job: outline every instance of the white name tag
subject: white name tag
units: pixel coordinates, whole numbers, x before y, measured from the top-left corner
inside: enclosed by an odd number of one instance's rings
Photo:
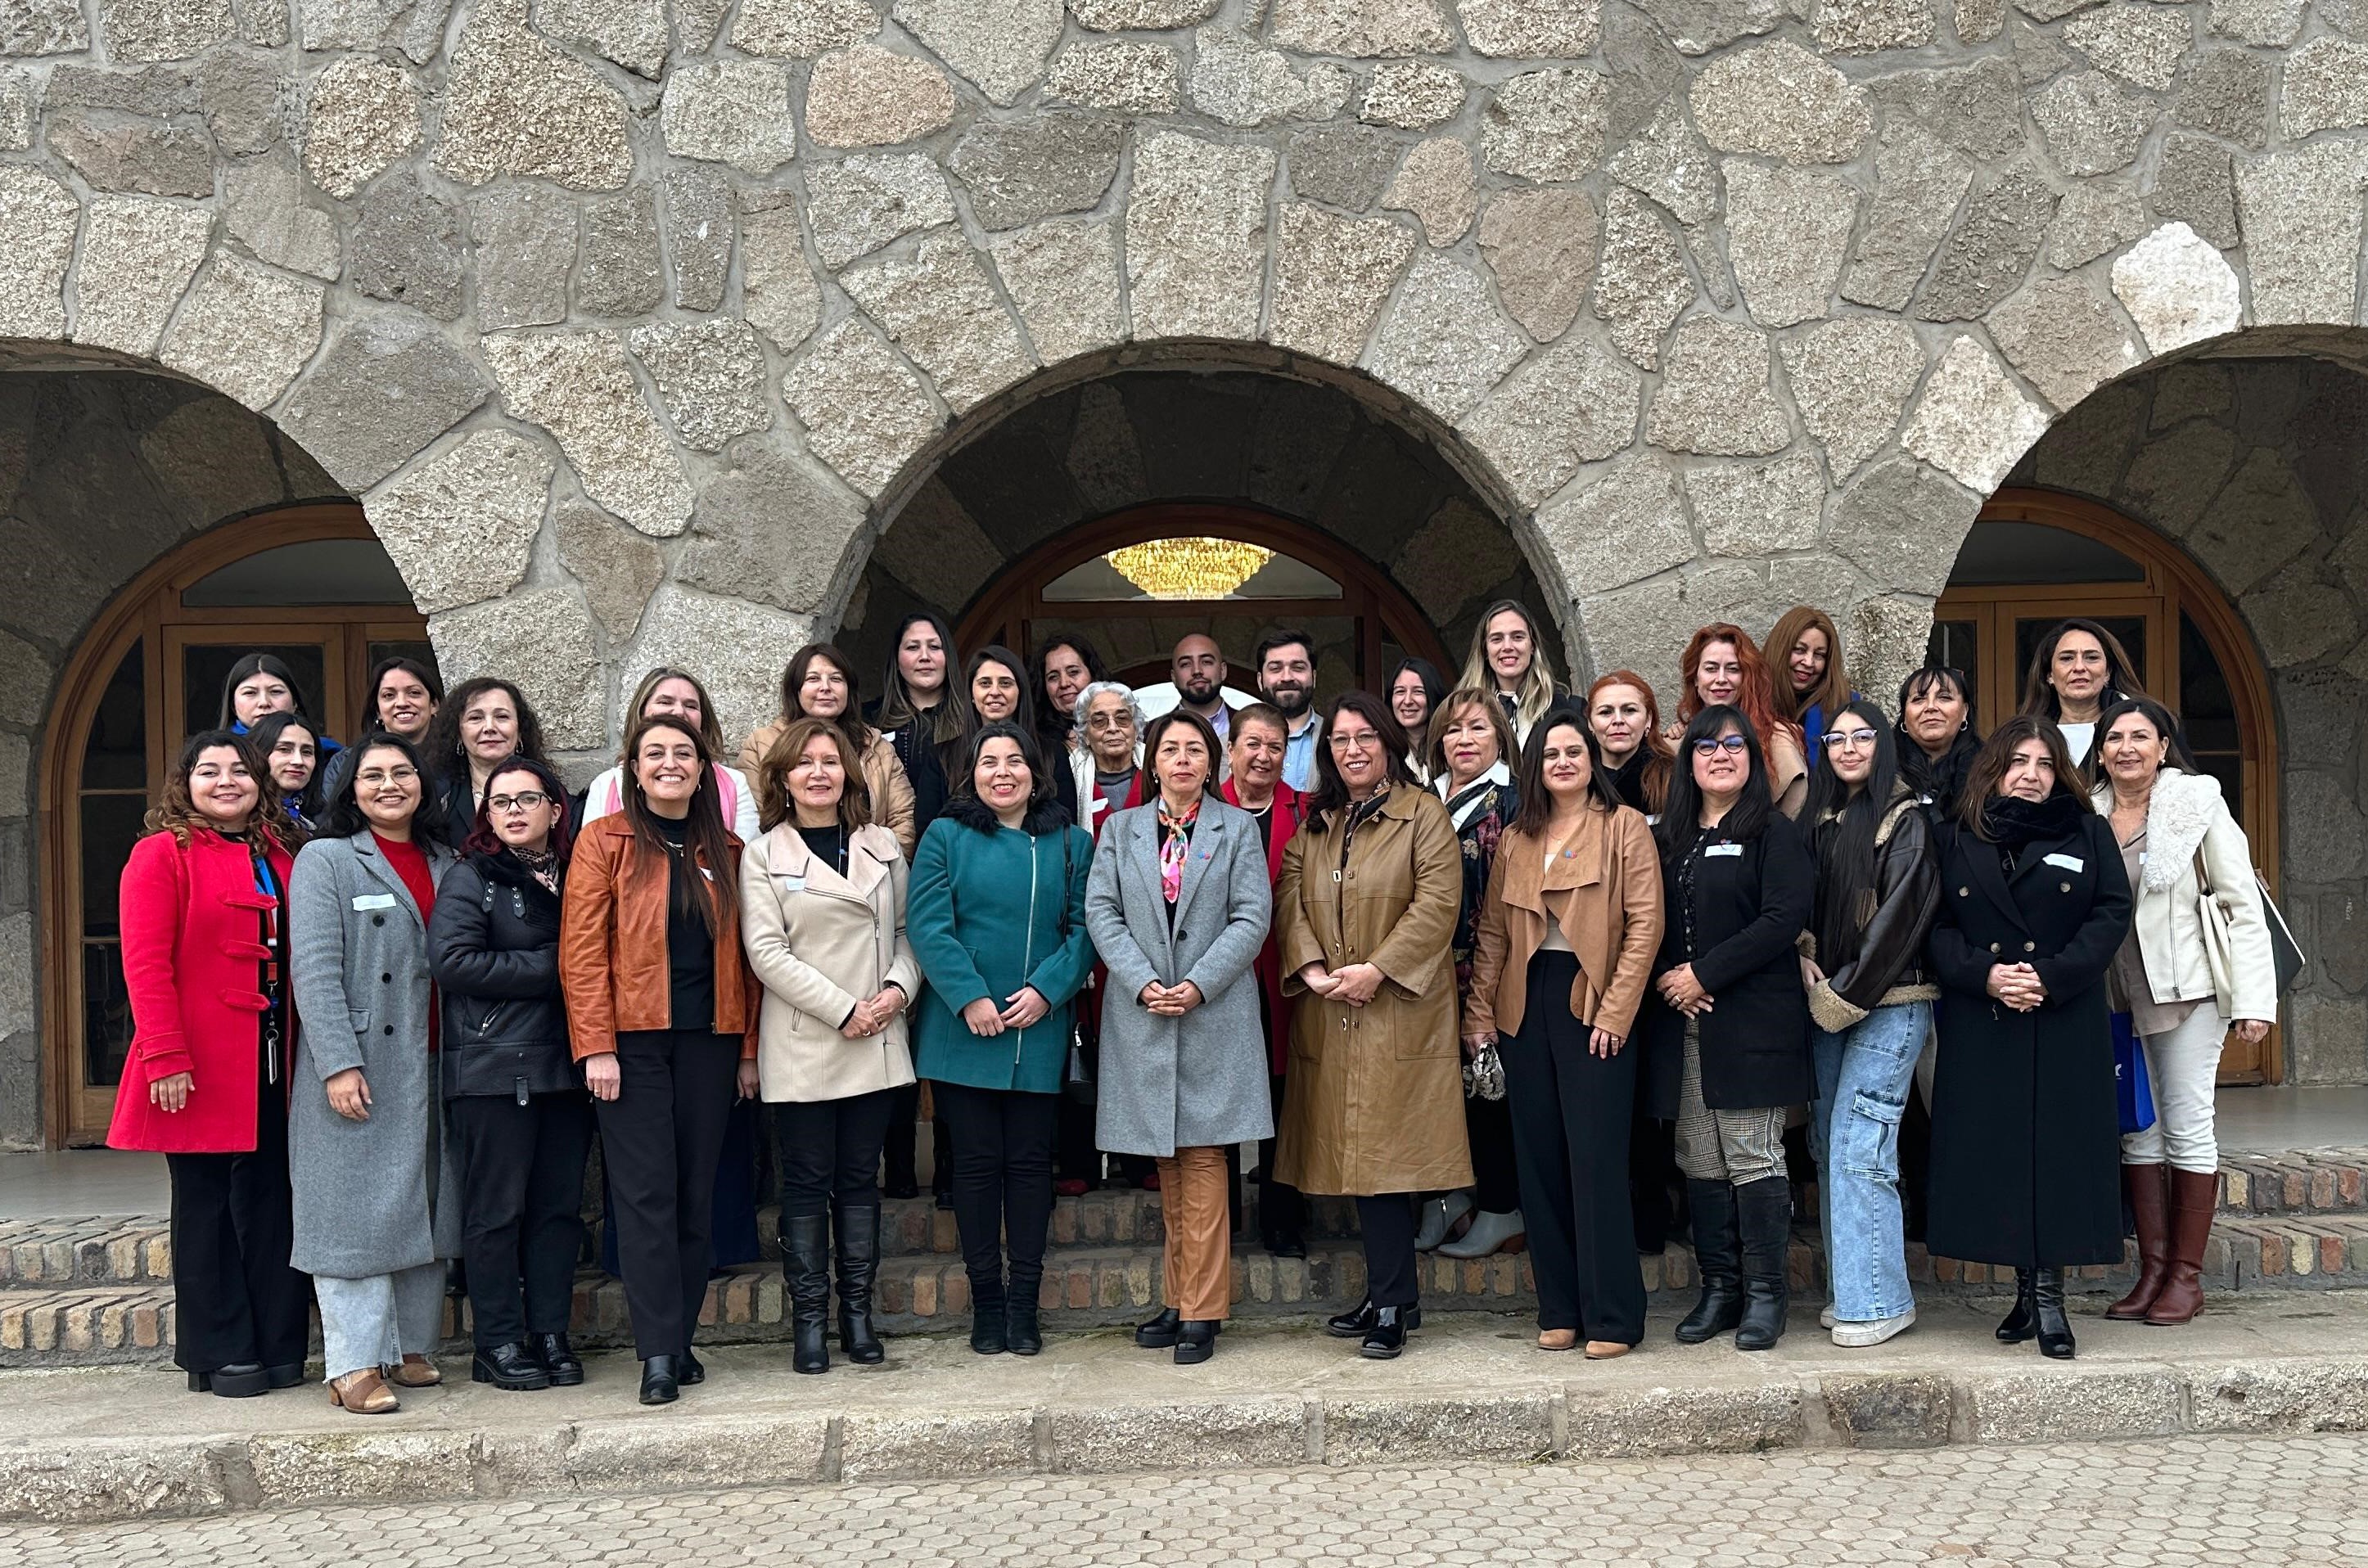
[[[1740,858],[1744,851],[1744,846],[1737,843],[1727,843],[1707,846],[1703,852],[1705,858]]]
[[[381,893],[357,895],[352,901],[352,908],[357,911],[367,911],[385,909],[395,907],[398,902],[394,894]]]
[[[2085,863],[2082,858],[2060,853],[2052,853],[2044,857],[2045,864],[2078,873],[2082,870]]]
[[[791,876],[782,876],[775,878],[784,892],[803,892],[806,887],[806,881],[803,877]]]

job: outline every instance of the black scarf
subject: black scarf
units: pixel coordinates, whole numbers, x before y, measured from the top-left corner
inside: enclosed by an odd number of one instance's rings
[[[1984,836],[2009,853],[2018,853],[2034,841],[2068,838],[2078,833],[2082,819],[2094,813],[2088,803],[2070,792],[2060,790],[2035,803],[2014,796],[1995,796],[1985,804],[1982,815]]]

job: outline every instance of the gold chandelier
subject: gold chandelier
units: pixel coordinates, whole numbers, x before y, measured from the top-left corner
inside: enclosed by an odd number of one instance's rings
[[[1273,551],[1243,541],[1209,537],[1190,537],[1156,540],[1110,551],[1104,558],[1131,582],[1155,599],[1221,599],[1230,596],[1273,558]]]

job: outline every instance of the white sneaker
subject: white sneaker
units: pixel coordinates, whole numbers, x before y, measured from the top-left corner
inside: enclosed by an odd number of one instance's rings
[[[1834,1307],[1829,1303],[1820,1312],[1819,1323],[1821,1329],[1831,1331],[1836,1325],[1837,1320]]]
[[[1911,1327],[1917,1319],[1913,1307],[1900,1315],[1871,1321],[1836,1323],[1832,1329],[1832,1342],[1839,1346],[1865,1347],[1879,1345]]]

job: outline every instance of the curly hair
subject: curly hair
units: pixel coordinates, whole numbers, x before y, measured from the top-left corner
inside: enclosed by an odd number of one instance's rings
[[[189,787],[189,775],[205,751],[226,747],[233,751],[258,788],[258,802],[249,823],[260,826],[271,840],[291,852],[302,843],[302,834],[289,816],[277,790],[273,788],[266,760],[250,738],[224,727],[201,731],[188,739],[157,801],[142,818],[142,835],[169,832],[178,845],[188,846],[193,830],[220,831],[216,824],[197,808]]]

